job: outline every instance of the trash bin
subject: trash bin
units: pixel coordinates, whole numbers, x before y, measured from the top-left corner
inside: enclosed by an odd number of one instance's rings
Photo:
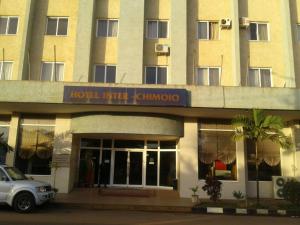
[[[177,190],[178,188],[178,181],[179,180],[175,179],[173,181],[173,190]]]

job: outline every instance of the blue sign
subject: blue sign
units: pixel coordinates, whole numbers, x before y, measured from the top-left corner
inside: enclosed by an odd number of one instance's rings
[[[173,106],[186,107],[188,97],[187,90],[183,89],[172,89],[150,88],[130,88],[108,87],[98,87],[76,86],[64,86],[64,95],[63,102],[66,103],[93,104],[125,105],[135,105],[158,106]]]

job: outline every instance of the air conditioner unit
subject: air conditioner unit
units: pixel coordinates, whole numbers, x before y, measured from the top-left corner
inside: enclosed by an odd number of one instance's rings
[[[248,17],[243,17],[239,18],[239,24],[241,28],[248,28],[250,25],[250,21]]]
[[[165,44],[155,44],[155,52],[159,54],[168,54],[169,52],[169,46]]]
[[[292,177],[278,176],[274,176],[272,177],[273,183],[273,193],[274,199],[283,199],[283,187],[286,182],[290,179],[294,179]]]
[[[220,22],[220,27],[223,29],[230,29],[231,28],[232,20],[227,18],[225,19],[221,19]]]

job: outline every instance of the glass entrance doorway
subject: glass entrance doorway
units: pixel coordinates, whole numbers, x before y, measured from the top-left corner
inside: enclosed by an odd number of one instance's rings
[[[88,139],[81,139],[79,182],[80,185],[90,187],[95,185],[124,186],[130,186],[143,187],[147,186],[152,187],[173,187],[174,181],[177,177],[177,158],[176,141],[172,141],[122,140]]]

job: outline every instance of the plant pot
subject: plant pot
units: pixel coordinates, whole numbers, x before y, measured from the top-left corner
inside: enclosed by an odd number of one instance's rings
[[[192,195],[191,198],[192,199],[192,203],[197,203],[199,200],[199,196],[197,195]]]

